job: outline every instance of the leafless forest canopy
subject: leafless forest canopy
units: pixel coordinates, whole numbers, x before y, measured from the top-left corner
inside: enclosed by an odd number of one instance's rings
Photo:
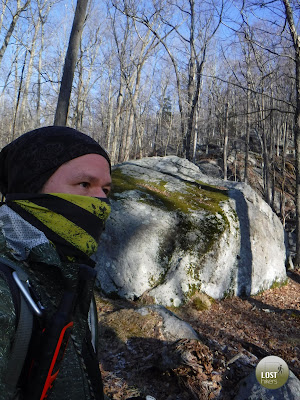
[[[157,0],[89,0],[78,53],[68,115],[68,125],[88,133],[107,148],[114,163],[152,155],[176,154],[192,160],[215,149],[222,153],[224,178],[248,181],[251,150],[260,155],[264,197],[272,204],[272,184],[276,170],[286,171],[286,166],[295,156],[295,125],[299,124],[299,101],[300,83],[297,79],[297,48],[300,56],[299,19],[300,13],[300,0],[276,0],[271,2],[232,0]],[[26,131],[40,126],[53,124],[62,75],[76,4],[76,0],[1,0],[0,19],[0,102],[1,106],[0,137],[2,146]],[[239,170],[228,177],[228,164],[233,160],[239,163]]]

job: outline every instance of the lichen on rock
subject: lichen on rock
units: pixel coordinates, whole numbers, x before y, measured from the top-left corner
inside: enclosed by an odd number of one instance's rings
[[[255,274],[259,271],[256,262],[254,249],[260,235],[251,221],[262,217],[266,230],[272,230],[272,224],[281,229],[275,217],[261,199],[257,199],[249,189],[219,180],[213,181],[201,173],[198,167],[186,160],[171,155],[171,157],[155,157],[123,163],[113,168],[113,190],[111,200],[112,212],[97,253],[98,281],[101,288],[106,294],[116,293],[121,297],[132,299],[138,298],[146,293],[153,298],[154,302],[170,306],[178,306],[184,303],[197,291],[205,293],[214,298],[221,298],[229,294],[250,294],[258,290]],[[267,285],[270,280],[280,282],[285,278],[284,257],[280,233],[276,237],[273,233],[275,245],[278,249],[279,261],[275,267],[275,272],[262,272],[258,286]],[[266,259],[261,265],[269,265]]]

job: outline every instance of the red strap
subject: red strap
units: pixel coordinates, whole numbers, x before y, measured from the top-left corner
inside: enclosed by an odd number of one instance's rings
[[[64,352],[67,346],[67,342],[64,349],[61,349],[61,347],[66,331],[73,326],[73,322],[71,322],[65,326],[62,330],[57,344],[51,364],[49,370],[45,384],[41,395],[40,400],[43,400],[47,398],[47,394],[48,390],[52,387],[55,380],[58,374],[59,370],[59,369],[52,374],[57,358],[61,350]]]

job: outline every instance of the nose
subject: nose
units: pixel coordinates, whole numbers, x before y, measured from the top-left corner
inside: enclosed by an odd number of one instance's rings
[[[94,197],[98,197],[107,198],[107,194],[104,191],[102,187],[95,187],[91,189],[89,193],[89,196]]]

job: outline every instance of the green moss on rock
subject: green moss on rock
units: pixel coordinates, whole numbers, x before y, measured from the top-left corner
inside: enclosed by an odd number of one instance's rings
[[[143,193],[154,197],[156,202],[159,200],[162,205],[169,211],[180,211],[187,214],[200,208],[206,210],[211,213],[223,213],[220,204],[223,201],[227,201],[228,199],[227,190],[217,188],[200,182],[184,182],[184,188],[182,192],[177,191],[173,191],[166,189],[167,181],[161,180],[158,182],[148,182],[140,178],[136,178],[122,172],[122,168],[116,168],[112,173],[113,185],[112,198],[117,198],[117,195],[125,191],[133,190],[137,190]],[[149,197],[143,197],[147,200],[152,203]]]
[[[119,200],[122,193],[134,190],[140,192],[139,201],[176,214],[177,224],[173,227],[168,234],[164,234],[160,241],[160,247],[157,255],[159,264],[164,269],[160,276],[156,279],[152,276],[149,282],[150,286],[154,287],[164,283],[165,279],[169,270],[175,249],[180,253],[184,254],[188,252],[195,255],[200,258],[212,249],[214,244],[229,225],[228,219],[222,208],[222,202],[228,201],[228,195],[226,189],[215,187],[204,183],[200,181],[194,182],[180,180],[178,184],[179,190],[172,190],[165,179],[148,181],[142,178],[137,178],[131,175],[122,171],[122,167],[116,167],[112,173],[113,186],[112,195],[112,199]],[[194,279],[199,279],[201,265],[193,265],[189,265],[188,274]],[[195,212],[203,210],[202,217],[196,216]]]
[[[288,278],[287,278],[284,280],[275,279],[270,287],[261,287],[261,289],[257,291],[258,292],[254,294],[257,296],[258,296],[262,294],[267,290],[271,289],[272,290],[278,288],[280,288],[287,285],[288,283]]]
[[[288,284],[288,278],[287,278],[283,281],[282,281],[275,279],[272,284],[270,288],[271,289],[279,288]]]
[[[197,310],[198,311],[203,311],[208,309],[209,308],[208,304],[205,303],[201,298],[197,297],[195,297],[192,302],[193,308]]]

